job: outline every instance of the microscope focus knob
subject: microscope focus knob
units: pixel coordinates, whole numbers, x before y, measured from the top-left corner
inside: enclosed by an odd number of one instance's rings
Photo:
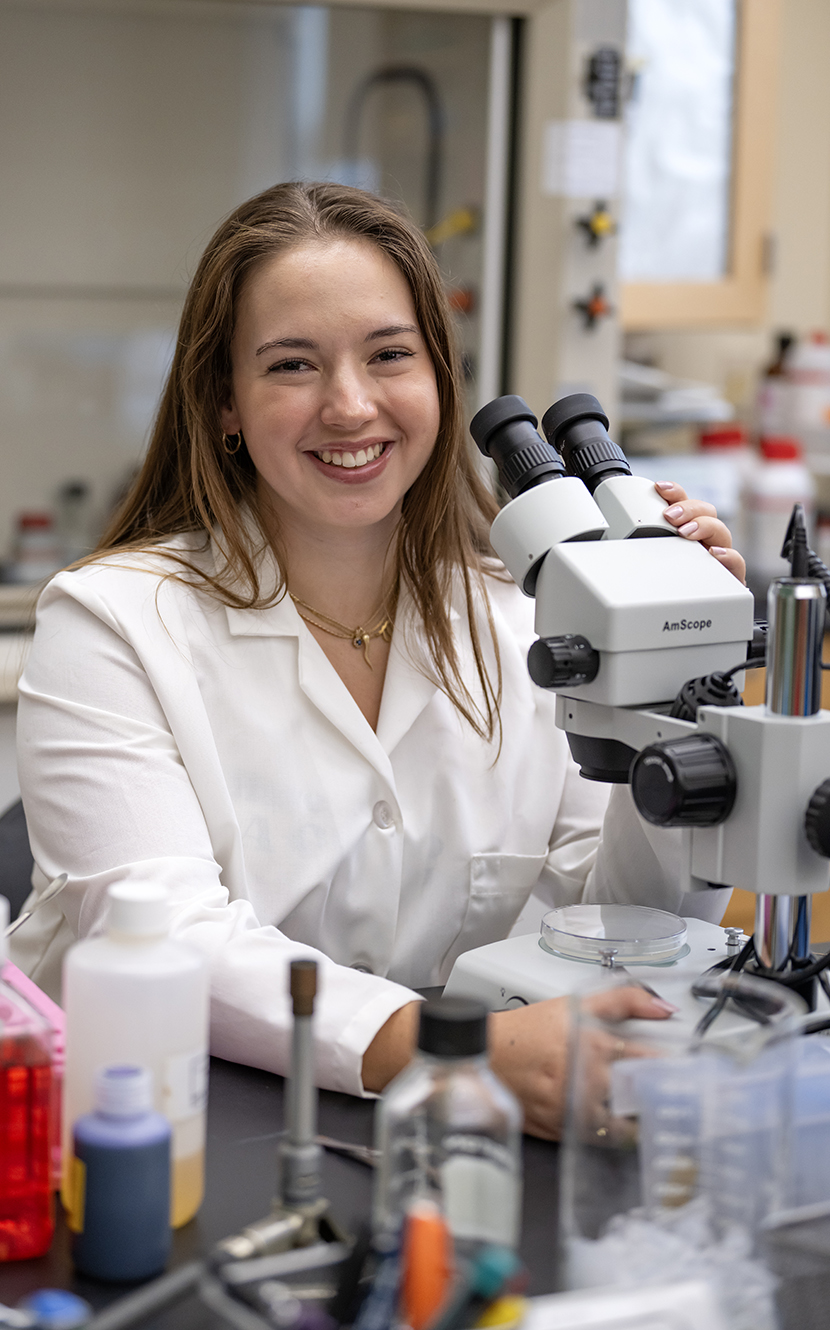
[[[712,826],[723,822],[732,810],[736,792],[736,774],[730,754],[721,741],[712,734],[696,734],[649,745],[638,753],[631,767],[631,788],[636,808],[647,821],[659,826]]]
[[[830,858],[830,780],[825,780],[815,790],[808,805],[805,815],[805,831],[809,843],[816,853],[824,857]]]
[[[533,682],[544,688],[575,686],[592,682],[599,670],[599,654],[583,636],[567,634],[559,637],[537,639],[530,648],[528,655],[528,670]]]

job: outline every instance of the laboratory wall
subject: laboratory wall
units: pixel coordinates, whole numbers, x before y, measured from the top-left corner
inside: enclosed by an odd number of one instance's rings
[[[0,488],[0,564],[10,556],[16,513],[59,506],[63,484],[77,480],[89,487],[85,519],[94,530],[140,460],[172,346],[184,292],[206,241],[229,209],[269,184],[292,178],[328,178],[380,188],[404,200],[417,220],[427,227],[456,214],[436,248],[454,297],[472,385],[477,369],[478,303],[491,21],[487,16],[324,7],[131,0],[111,6],[94,0],[10,0],[0,6],[0,380],[2,481]],[[440,101],[438,174],[430,195],[430,94]],[[414,66],[421,74],[371,82],[373,73]]]

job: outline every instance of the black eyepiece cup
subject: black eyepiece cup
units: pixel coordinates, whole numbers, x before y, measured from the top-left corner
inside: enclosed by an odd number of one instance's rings
[[[547,441],[562,455],[567,471],[583,480],[592,494],[602,481],[612,476],[630,475],[631,471],[623,450],[610,439],[607,432],[609,421],[598,400],[590,394],[573,394],[554,403],[543,416],[542,425]]]
[[[522,398],[514,395],[507,395],[490,402],[477,413],[471,422],[470,431],[480,451],[495,462],[501,483],[511,498],[540,483],[563,476],[565,472],[563,461],[557,452],[538,435],[536,417]]]

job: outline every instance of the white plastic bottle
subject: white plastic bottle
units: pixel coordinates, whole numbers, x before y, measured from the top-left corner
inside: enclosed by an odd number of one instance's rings
[[[804,462],[801,446],[794,438],[763,438],[760,443],[761,462],[755,469],[743,494],[743,500],[746,528],[746,555],[748,580],[756,594],[764,594],[771,579],[788,575],[789,565],[781,556],[781,549],[794,503],[799,502],[804,506],[811,538],[815,501],[815,483]]]
[[[807,452],[826,453],[830,447],[830,340],[824,331],[815,331],[789,352],[786,362],[785,377],[788,387],[789,416],[786,429],[800,441]]]
[[[757,432],[761,437],[780,435],[787,432],[790,427],[790,399],[791,385],[787,377],[789,360],[795,351],[796,337],[790,333],[778,333],[775,353],[771,362],[764,370],[759,381],[756,408],[756,422]]]
[[[57,534],[52,513],[47,511],[27,511],[18,515],[11,560],[5,569],[4,580],[17,584],[35,584],[51,578],[63,565],[62,550]]]
[[[177,1228],[196,1214],[203,1192],[209,1008],[209,982],[206,962],[196,950],[169,937],[169,894],[165,888],[149,884],[127,883],[110,887],[107,935],[82,940],[69,949],[63,967],[63,1001],[66,1017],[66,1062],[63,1102],[64,1203],[68,1204],[67,1163],[72,1158],[71,1141],[74,1122],[94,1108],[95,1073],[103,1066],[129,1062],[146,1067],[153,1074],[154,1108],[168,1118],[173,1132],[171,1222]]]
[[[373,1226],[378,1236],[397,1238],[411,1207],[429,1201],[446,1219],[456,1249],[464,1253],[491,1242],[511,1248],[518,1244],[521,1201],[521,1108],[511,1091],[499,1081],[488,1065],[486,1046],[487,1010],[482,1004],[459,997],[422,1004],[417,1056],[385,1089],[376,1112],[376,1145],[381,1153],[375,1179]]]
[[[750,483],[752,473],[757,463],[748,443],[746,429],[739,423],[734,421],[707,425],[701,429],[698,442],[698,452],[694,459],[706,470],[701,476],[701,486],[693,489],[690,484],[687,492],[698,498],[705,497],[715,504],[718,515],[730,529],[733,545],[743,553],[746,542],[742,494]]]

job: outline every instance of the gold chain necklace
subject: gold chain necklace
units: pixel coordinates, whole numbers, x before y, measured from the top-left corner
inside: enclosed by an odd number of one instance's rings
[[[369,656],[369,644],[372,639],[378,638],[391,643],[394,620],[384,606],[376,612],[375,621],[371,627],[365,628],[359,625],[353,629],[313,608],[293,593],[288,592],[301,618],[309,624],[328,634],[343,640],[350,640],[356,649],[363,649],[365,661],[369,668],[373,669]]]

